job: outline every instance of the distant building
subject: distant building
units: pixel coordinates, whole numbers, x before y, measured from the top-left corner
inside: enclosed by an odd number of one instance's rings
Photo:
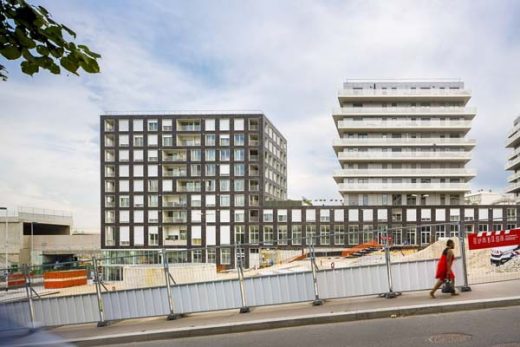
[[[512,130],[509,133],[506,142],[506,148],[510,148],[512,149],[505,167],[506,171],[512,171],[512,174],[508,178],[509,185],[507,187],[506,192],[514,194],[515,203],[520,203],[520,116],[515,119]]]
[[[0,211],[0,241],[4,246],[0,251],[0,269],[5,268],[5,254],[8,253],[8,267],[24,264],[31,264],[35,265],[46,264],[53,264],[57,262],[65,262],[88,258],[100,251],[99,242],[100,234],[80,234],[72,232],[73,219],[71,213],[65,211],[20,207],[15,211],[10,211],[6,221],[4,215]],[[8,237],[7,244],[5,233],[7,223]]]
[[[487,191],[483,190],[479,190],[479,191],[466,194],[464,198],[465,200],[465,204],[472,205],[510,205],[514,204],[514,196],[511,194],[505,194],[493,192],[491,190]]]
[[[333,175],[346,206],[370,206],[462,205],[465,192],[470,192],[469,181],[475,176],[475,172],[466,168],[476,142],[465,137],[477,112],[474,108],[466,106],[471,97],[463,82],[454,80],[439,81],[387,80],[347,80],[338,96],[340,108],[333,112],[333,116],[340,138],[334,141],[334,149],[342,168]]]

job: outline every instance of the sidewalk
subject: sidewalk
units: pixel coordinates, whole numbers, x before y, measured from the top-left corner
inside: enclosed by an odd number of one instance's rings
[[[311,302],[264,307],[251,308],[251,313],[241,314],[236,310],[221,311],[209,313],[191,314],[177,320],[167,321],[165,317],[159,317],[112,322],[106,327],[97,328],[95,323],[51,328],[50,332],[80,346],[92,346],[119,343],[146,341],[192,336],[197,336],[306,325],[350,321],[357,320],[406,316],[488,308],[520,305],[520,280],[473,285],[471,292],[467,292],[455,297],[437,292],[437,299],[431,299],[426,291],[404,293],[395,299],[386,299],[375,296],[328,300],[321,306],[312,306]]]

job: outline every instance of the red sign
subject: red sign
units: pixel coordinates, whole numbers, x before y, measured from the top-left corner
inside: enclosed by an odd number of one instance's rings
[[[520,228],[508,230],[487,232],[474,233],[468,234],[468,246],[470,250],[478,249],[491,248],[506,246],[520,245]]]

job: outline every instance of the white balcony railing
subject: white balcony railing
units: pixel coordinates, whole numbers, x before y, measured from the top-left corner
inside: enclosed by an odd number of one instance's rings
[[[333,111],[333,115],[346,115],[369,114],[413,114],[444,115],[448,114],[465,115],[475,115],[478,110],[474,107],[447,106],[422,106],[416,107],[412,106],[408,107],[349,107],[335,108]]]
[[[344,88],[339,91],[338,96],[341,97],[364,96],[380,97],[383,96],[436,96],[455,97],[459,96],[470,97],[471,94],[469,90],[461,89],[391,89],[362,89]]]
[[[513,174],[508,177],[508,182],[514,182],[518,180],[520,180],[520,172],[518,172]]]
[[[351,159],[362,160],[428,160],[434,159],[451,160],[471,160],[471,152],[430,152],[420,151],[418,152],[341,152],[337,155],[339,160],[347,160]]]
[[[425,128],[429,129],[433,128],[446,129],[456,128],[471,129],[471,121],[456,121],[452,120],[440,121],[398,121],[392,120],[386,121],[364,120],[357,121],[353,120],[344,120],[338,122],[338,129],[371,129],[375,128],[386,129],[390,128],[401,129],[408,129]]]
[[[517,166],[520,164],[520,156],[512,160],[508,160],[505,166],[505,169],[508,170],[512,170]]]
[[[506,193],[512,193],[520,190],[520,182],[516,183],[510,184],[506,187]]]
[[[390,192],[399,192],[430,191],[434,192],[439,191],[470,191],[470,187],[468,183],[395,183],[385,183],[387,184],[379,183],[342,183],[338,185],[340,192],[379,192],[383,191]]]
[[[444,169],[438,168],[440,169],[344,169],[335,171],[334,176],[337,177],[404,177],[416,176],[437,177],[471,177],[476,176],[476,171],[471,169]]]
[[[333,146],[337,147],[358,146],[376,146],[374,145],[388,146],[392,145],[397,146],[413,146],[417,145],[430,146],[436,145],[459,146],[476,146],[476,141],[472,139],[460,138],[343,138],[333,140]]]

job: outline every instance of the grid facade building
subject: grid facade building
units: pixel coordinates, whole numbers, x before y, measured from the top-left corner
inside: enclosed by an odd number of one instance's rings
[[[186,250],[178,261],[213,262],[220,264],[233,264],[232,253],[235,242],[246,243],[244,235],[252,222],[258,228],[262,204],[267,201],[287,199],[287,143],[283,136],[262,113],[232,114],[195,114],[145,115],[101,115],[101,223],[102,227],[101,248],[107,250],[143,250],[157,248],[174,248]],[[216,247],[205,252],[205,247]]]
[[[520,203],[520,116],[515,119],[512,130],[509,133],[506,142],[506,148],[510,148],[512,149],[505,167],[506,171],[512,171],[512,174],[508,178],[509,183],[506,189],[506,193],[512,193],[514,196],[515,203]]]
[[[332,113],[340,138],[334,141],[334,148],[341,167],[334,176],[345,204],[350,206],[361,205],[463,205],[465,193],[470,191],[469,182],[475,175],[474,171],[467,169],[466,165],[470,160],[475,141],[466,138],[476,111],[466,106],[471,96],[461,81],[347,80],[338,96],[340,107]]]

